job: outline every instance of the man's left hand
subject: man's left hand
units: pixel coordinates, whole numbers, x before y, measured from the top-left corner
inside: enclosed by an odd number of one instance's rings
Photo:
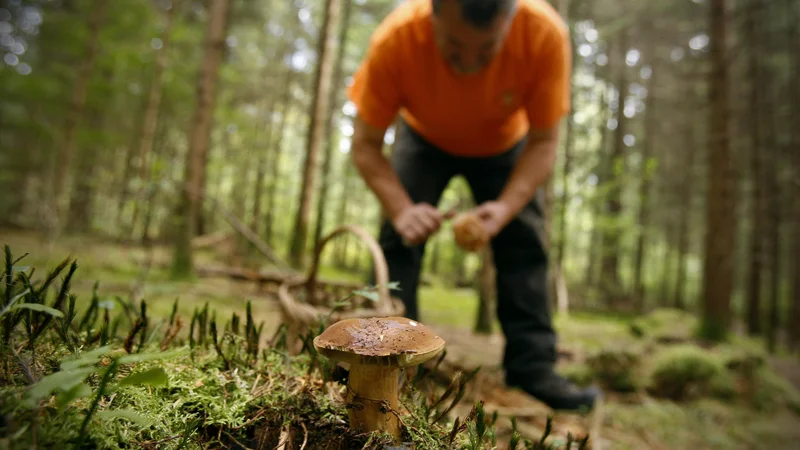
[[[491,239],[495,237],[512,219],[511,209],[506,203],[499,201],[489,201],[480,205],[476,208],[475,212],[482,221],[485,229]]]

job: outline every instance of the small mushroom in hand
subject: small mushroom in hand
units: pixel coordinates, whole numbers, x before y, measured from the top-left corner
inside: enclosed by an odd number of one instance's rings
[[[329,359],[350,364],[347,400],[351,428],[362,432],[385,431],[399,439],[398,400],[399,369],[416,366],[429,360],[441,352],[445,344],[444,340],[420,323],[401,317],[384,317],[386,318],[346,319],[335,323],[314,339],[314,345],[318,352]]]
[[[458,245],[465,250],[472,252],[480,250],[486,246],[489,241],[489,237],[480,217],[473,212],[467,212],[459,215],[454,219],[452,226],[455,240]]]

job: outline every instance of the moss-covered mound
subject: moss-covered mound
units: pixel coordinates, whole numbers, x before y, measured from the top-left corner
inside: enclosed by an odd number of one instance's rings
[[[688,312],[679,309],[661,308],[653,311],[643,316],[636,319],[631,323],[630,330],[633,335],[639,337],[649,339],[662,344],[675,343],[684,343],[694,339],[698,324],[697,318]]]
[[[480,449],[496,447],[495,417],[487,416],[478,401],[467,417],[450,419],[448,413],[461,400],[470,377],[458,374],[450,386],[430,390],[425,369],[401,388],[402,443],[385,434],[356,432],[349,428],[345,384],[327,360],[316,353],[310,341],[322,328],[309,329],[300,337],[305,345],[300,355],[287,352],[292,338],[283,326],[275,336],[262,336],[263,325],[254,322],[249,303],[244,313],[222,321],[206,306],[195,311],[191,319],[181,318],[175,303],[171,317],[161,319],[148,316],[146,303],[132,305],[120,299],[102,302],[95,295],[86,311],[76,311],[76,299],[68,287],[78,265],[67,260],[36,282],[33,269],[19,267],[7,246],[0,299],[0,435],[3,448],[123,448],[166,449],[223,448],[280,449],[383,449],[392,443],[402,449],[406,443],[416,449]],[[545,449],[544,445],[524,440],[515,432],[507,448]]]

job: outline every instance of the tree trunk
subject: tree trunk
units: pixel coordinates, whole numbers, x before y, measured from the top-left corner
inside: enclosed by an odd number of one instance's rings
[[[760,123],[761,117],[761,79],[758,59],[759,41],[755,28],[755,19],[753,15],[757,8],[754,1],[753,10],[745,19],[746,24],[745,38],[748,43],[750,88],[749,110],[751,114],[749,122],[752,141],[750,155],[751,178],[752,226],[750,234],[749,258],[750,264],[749,276],[746,288],[747,310],[747,325],[748,333],[752,335],[758,335],[762,333],[762,318],[760,304],[764,258],[764,219],[766,215],[764,197],[764,185],[766,181],[762,167],[763,153]]]
[[[185,166],[184,183],[181,187],[181,196],[177,218],[179,222],[173,259],[172,274],[176,277],[184,277],[193,274],[193,264],[191,246],[191,240],[195,235],[198,219],[202,214],[202,196],[204,192],[203,183],[216,98],[216,88],[224,47],[231,0],[211,0],[209,11],[209,19],[204,46],[204,56],[198,81],[197,92],[197,100],[191,128]]]
[[[282,107],[280,120],[276,132],[276,137],[275,141],[272,145],[272,151],[270,181],[268,186],[267,197],[268,203],[266,213],[264,235],[266,243],[273,245],[275,213],[275,209],[278,193],[277,187],[280,174],[280,159],[282,154],[283,140],[286,133],[286,129],[287,117],[291,114],[294,103],[291,93],[292,83],[295,74],[291,67],[286,68],[286,76],[284,81],[281,102]]]
[[[310,218],[312,196],[314,189],[318,157],[324,136],[325,117],[327,113],[331,87],[335,54],[335,47],[337,43],[335,31],[341,9],[341,0],[326,0],[326,7],[317,50],[318,62],[315,75],[313,99],[311,103],[310,120],[307,137],[306,160],[304,166],[299,203],[294,227],[292,231],[290,254],[290,264],[298,268],[303,266]]]
[[[735,241],[735,183],[728,135],[729,119],[729,83],[727,41],[727,16],[725,0],[710,0],[710,48],[711,68],[709,82],[709,127],[710,137],[707,168],[709,172],[708,177],[706,230],[704,269],[702,335],[709,340],[720,340],[726,338],[730,324],[730,309]]]
[[[340,198],[339,208],[336,214],[336,223],[341,224],[346,223],[347,219],[348,202],[346,196],[350,189],[350,184],[353,177],[353,166],[350,162],[349,158],[345,158],[342,162],[341,168],[343,188],[343,194]],[[347,268],[347,250],[348,234],[340,238],[336,247],[336,254],[335,263],[338,268]]]
[[[800,257],[796,257],[800,254],[800,89],[797,82],[790,82],[792,112],[791,117],[795,120],[791,127],[792,133],[791,146],[789,154],[793,157],[794,173],[790,184],[793,200],[793,220],[794,226],[791,226],[794,244],[793,249],[794,273],[791,277],[793,288],[791,316],[788,328],[791,347],[796,350],[800,347]],[[795,0],[785,0],[790,17],[796,17],[800,12],[800,8]],[[800,27],[794,26],[789,28],[789,42],[800,42]],[[792,52],[794,68],[791,73],[800,73],[800,52]],[[790,13],[794,5],[794,14]]]
[[[679,209],[679,222],[677,242],[678,246],[678,261],[674,294],[674,306],[679,309],[687,309],[686,300],[686,261],[688,257],[690,242],[690,223],[692,207],[692,190],[695,186],[693,174],[695,163],[695,155],[698,144],[695,121],[693,114],[686,114],[689,120],[686,124],[686,134],[687,142],[681,160],[680,180],[679,197],[682,203]],[[693,89],[689,89],[690,94],[686,98],[695,98]]]
[[[607,89],[603,82],[599,97],[599,101],[600,133],[601,137],[599,145],[599,161],[596,168],[597,184],[596,189],[599,190],[606,182],[610,177],[610,168],[609,155],[607,154],[609,130],[608,127],[608,111]],[[598,219],[602,214],[605,199],[595,194],[594,203],[592,207],[594,220],[591,235],[589,259],[587,265],[585,279],[585,283],[589,288],[594,287],[596,283],[598,256],[602,256],[602,240],[603,234],[598,225],[597,226]]]
[[[162,95],[162,87],[163,73],[167,66],[168,60],[168,48],[177,5],[175,0],[169,7],[167,14],[167,21],[161,37],[162,46],[156,55],[152,81],[150,86],[141,132],[141,136],[138,155],[139,172],[138,178],[143,187],[150,179],[149,173],[150,167],[148,159],[153,147],[153,143],[158,124],[158,119]],[[134,233],[141,206],[141,193],[135,195],[133,217],[130,223]]]
[[[478,278],[479,307],[477,312],[476,323],[474,329],[474,333],[485,334],[491,334],[494,320],[494,313],[496,301],[496,271],[491,250],[488,248],[483,251],[482,260],[482,264],[477,278]]]
[[[574,121],[576,90],[576,84],[572,82],[572,87],[570,90],[570,105],[573,105],[568,116],[566,126],[566,132],[563,151],[564,157],[564,161],[562,177],[561,207],[559,221],[559,229],[558,242],[556,256],[556,270],[560,272],[563,264],[567,240],[566,212],[570,201],[569,188],[569,177],[572,167],[572,148],[574,144],[575,120]],[[559,12],[565,20],[569,4],[569,0],[559,0]],[[578,65],[577,60],[572,64],[571,71],[571,78],[573,78]],[[575,54],[574,39],[572,39],[573,44],[571,53]]]
[[[641,314],[646,308],[646,303],[643,276],[647,231],[649,220],[649,198],[652,181],[651,159],[653,143],[655,139],[655,128],[658,116],[655,111],[655,82],[658,70],[654,70],[650,80],[645,110],[644,140],[642,147],[639,196],[640,200],[640,208],[638,218],[638,234],[634,259],[634,283],[636,307]]]
[[[69,181],[75,145],[75,136],[84,112],[88,85],[90,81],[99,45],[99,33],[106,19],[109,0],[94,0],[88,26],[89,32],[87,39],[85,53],[77,72],[64,128],[53,178],[52,193],[52,199],[57,218],[61,217],[61,211],[67,211],[69,198]]]
[[[781,173],[779,169],[781,161],[781,144],[778,138],[780,132],[778,125],[780,119],[776,116],[774,108],[770,108],[765,114],[765,123],[771,124],[769,135],[766,163],[764,167],[765,171],[767,207],[768,211],[765,228],[766,254],[769,258],[767,276],[770,303],[767,328],[767,346],[769,351],[775,353],[778,343],[778,336],[781,329],[780,322],[780,308],[781,252],[780,238],[781,212],[781,191],[780,187]],[[774,86],[778,83],[777,76],[768,77],[767,86]],[[776,98],[772,104],[777,105],[782,99]],[[800,259],[800,254],[794,256]],[[773,87],[773,92],[777,91]]]
[[[610,161],[609,173],[611,185],[606,202],[606,215],[610,223],[603,237],[603,247],[601,268],[603,289],[608,307],[614,308],[621,292],[619,273],[619,249],[621,233],[620,226],[620,218],[622,210],[621,193],[621,181],[625,175],[624,166],[625,148],[624,140],[627,119],[624,114],[625,97],[628,90],[626,58],[627,40],[624,32],[619,42],[618,71],[619,69],[617,88],[618,92],[617,127],[615,131],[613,148]]]
[[[343,85],[344,75],[343,64],[346,53],[352,6],[352,0],[340,0],[344,2],[341,23],[339,30],[338,44],[333,73],[333,88],[329,91],[330,96],[328,103],[329,110],[324,128],[324,140],[327,144],[323,162],[320,191],[318,200],[317,215],[314,238],[314,246],[318,246],[321,240],[325,222],[326,209],[330,178],[331,163],[339,149],[338,140],[333,140],[334,121],[338,116],[337,112],[340,108],[342,91],[339,87]],[[334,48],[329,49],[333,53]],[[336,135],[339,136],[338,129]]]

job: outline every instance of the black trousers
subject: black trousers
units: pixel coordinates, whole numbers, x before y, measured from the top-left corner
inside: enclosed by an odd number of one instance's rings
[[[544,235],[543,194],[542,190],[495,238],[491,244],[497,271],[497,315],[506,339],[503,362],[508,381],[515,382],[526,381],[551,371],[556,360],[556,336],[553,328],[547,297],[547,253],[542,239]],[[398,131],[391,163],[414,203],[425,202],[437,206],[443,191],[454,176],[463,175],[468,183],[477,204],[497,199],[509,178],[518,156],[524,147],[524,140],[500,155],[486,158],[468,158],[452,156],[436,148],[401,120]],[[400,290],[393,293],[405,303],[408,318],[419,320],[417,293],[425,246],[406,247],[388,220],[381,224],[379,241],[388,262],[390,279],[399,283]]]

